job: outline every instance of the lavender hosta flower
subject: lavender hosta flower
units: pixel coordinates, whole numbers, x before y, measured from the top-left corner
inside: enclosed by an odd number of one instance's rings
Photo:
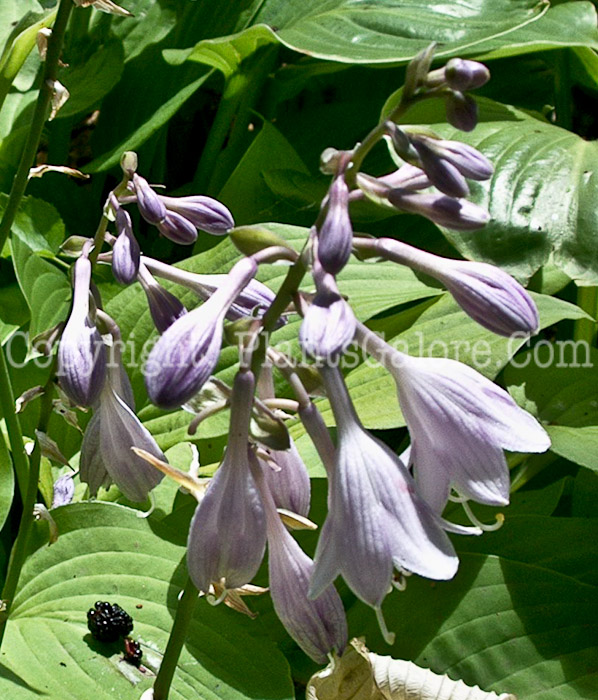
[[[270,450],[268,460],[259,459],[260,463],[263,467],[263,473],[271,494],[277,507],[291,511],[305,517],[308,515],[310,506],[310,481],[306,466],[300,456],[292,438],[289,450]]]
[[[466,200],[456,199],[440,194],[414,193],[401,189],[393,189],[388,194],[388,201],[397,208],[410,213],[419,214],[444,227],[455,230],[473,230],[483,227],[489,220],[489,213],[481,207]]]
[[[73,276],[74,282],[73,304],[69,318],[62,335],[58,351],[58,366],[57,373],[62,389],[72,402],[81,406],[91,406],[98,398],[105,381],[106,371],[106,353],[100,334],[89,318],[89,294],[91,278],[91,264],[86,255],[82,255],[75,263]]]
[[[118,236],[113,246],[112,267],[113,275],[118,282],[122,284],[131,284],[137,276],[140,263],[140,248],[133,232],[131,220],[129,214],[120,207],[116,209],[115,220]]]
[[[170,197],[159,195],[161,200],[169,211],[177,213],[189,221],[199,230],[215,235],[225,235],[236,225],[231,213],[226,206],[217,200],[207,196],[197,195],[181,197]]]
[[[299,332],[299,340],[303,350],[311,356],[318,359],[330,359],[336,357],[344,352],[352,341],[355,333],[356,319],[350,306],[340,295],[333,276],[323,271],[315,262],[313,273],[316,284],[316,294],[306,311]]]
[[[80,467],[81,480],[88,484],[91,496],[95,496],[100,486],[107,488],[114,482],[126,498],[134,502],[141,502],[146,500],[150,491],[162,480],[163,475],[130,449],[137,446],[163,461],[167,460],[150,433],[141,423],[135,414],[133,408],[124,401],[131,400],[132,394],[129,386],[124,390],[121,383],[128,380],[123,377],[120,366],[112,366],[93,417],[87,427],[81,448]]]
[[[391,586],[394,567],[434,579],[451,579],[457,570],[458,559],[439,519],[419,495],[407,469],[388,447],[365,431],[354,410],[340,371],[330,367],[321,369],[328,396],[337,422],[338,440],[334,467],[329,475],[328,514],[321,533],[315,556],[315,565],[309,595],[315,599],[340,574],[358,597],[376,609],[382,626],[380,607]]]
[[[187,313],[185,308],[178,298],[168,291],[158,283],[144,265],[141,265],[139,270],[138,279],[146,295],[150,312],[155,326],[160,334],[164,333],[176,320]]]
[[[75,491],[75,487],[72,473],[66,473],[54,482],[53,492],[52,509],[71,503]]]
[[[211,584],[216,583],[227,589],[238,588],[250,582],[257,572],[264,555],[266,540],[266,522],[262,502],[250,469],[248,433],[252,407],[255,381],[253,374],[248,371],[239,371],[234,380],[228,444],[224,458],[194,514],[188,536],[187,563],[190,576],[199,590],[208,593]]]
[[[411,437],[410,459],[413,464],[418,491],[437,513],[441,513],[447,501],[451,486],[467,498],[489,505],[506,505],[509,501],[509,472],[503,450],[522,452],[545,452],[550,446],[550,438],[537,420],[517,405],[507,392],[468,366],[450,359],[410,357],[388,347],[379,358],[397,381],[399,400]]]
[[[145,382],[149,396],[153,403],[164,408],[173,408],[182,405],[194,396],[213,372],[219,356],[222,339],[224,318],[230,306],[257,271],[257,265],[252,258],[244,258],[233,267],[226,280],[203,305],[182,316],[165,331],[152,350],[145,366]]]
[[[508,337],[516,333],[534,334],[538,331],[539,321],[537,307],[528,293],[515,279],[501,269],[489,264],[466,261],[443,260],[435,275],[447,288],[464,311],[478,323],[492,332]]]
[[[347,623],[342,603],[336,590],[332,584],[326,587],[314,601],[308,597],[309,584],[314,568],[313,562],[304,552],[282,523],[276,509],[277,503],[269,489],[268,466],[262,467],[254,461],[253,468],[265,511],[267,527],[269,578],[269,588],[275,611],[288,633],[308,656],[318,663],[326,663],[328,654],[335,650],[341,655],[347,643]]]
[[[447,63],[444,70],[444,76],[448,86],[454,90],[463,92],[478,88],[487,83],[490,78],[490,70],[483,64],[475,61],[458,58],[452,58]]]
[[[475,100],[470,96],[458,91],[453,91],[445,99],[445,104],[447,120],[450,124],[456,128],[466,132],[470,132],[476,127],[478,118],[478,109]]]
[[[351,256],[353,231],[348,209],[349,197],[349,190],[343,175],[339,175],[334,180],[329,190],[326,215],[323,222],[318,230],[318,248],[317,255],[320,263],[325,271],[333,275],[339,274]]]
[[[438,157],[452,164],[464,177],[475,180],[481,181],[490,179],[494,171],[492,163],[481,153],[473,147],[458,141],[428,138],[424,136],[419,136],[419,142],[424,144]]]
[[[162,235],[176,243],[183,245],[189,245],[195,242],[197,238],[197,231],[194,225],[182,215],[172,211],[167,211],[164,219],[156,225]]]

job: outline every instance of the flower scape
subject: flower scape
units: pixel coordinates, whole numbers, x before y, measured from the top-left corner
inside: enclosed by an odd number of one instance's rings
[[[348,645],[347,621],[335,582],[340,575],[351,591],[374,610],[385,640],[394,641],[382,615],[382,602],[395,589],[402,589],[411,574],[442,582],[454,577],[460,564],[448,533],[477,537],[487,528],[472,513],[469,502],[502,507],[509,503],[509,473],[504,451],[544,453],[551,443],[543,427],[502,389],[474,369],[455,360],[413,356],[397,350],[356,319],[351,303],[339,290],[337,278],[353,255],[373,261],[390,261],[436,279],[472,319],[496,334],[530,336],[538,331],[538,312],[530,295],[509,274],[488,264],[442,258],[393,238],[372,238],[354,233],[350,207],[357,200],[425,217],[449,230],[477,230],[490,219],[485,209],[468,201],[469,182],[492,178],[493,164],[473,147],[398,123],[413,105],[427,99],[444,99],[447,121],[457,129],[472,130],[476,123],[476,104],[468,92],[489,80],[487,67],[473,61],[451,60],[444,69],[430,70],[433,51],[428,50],[411,62],[401,100],[362,142],[349,151],[326,150],[321,168],[332,180],[308,239],[299,252],[271,233],[251,241],[252,230],[237,229],[229,210],[215,199],[200,195],[174,197],[162,195],[139,173],[135,153],[123,156],[123,180],[107,197],[101,235],[83,245],[74,268],[72,309],[58,348],[59,386],[74,405],[92,410],[81,450],[80,476],[92,497],[112,483],[132,502],[143,502],[167,473],[198,498],[187,539],[187,567],[193,585],[213,602],[234,605],[250,587],[268,549],[269,590],[276,613],[289,634],[307,655],[320,664]],[[224,458],[208,484],[169,465],[152,435],[136,416],[131,386],[121,359],[119,326],[104,310],[91,276],[94,262],[110,266],[119,284],[141,283],[159,336],[144,365],[145,386],[151,402],[163,409],[185,408],[195,413],[193,431],[205,416],[197,407],[212,381],[224,342],[239,349],[239,366],[231,386],[219,384],[221,399],[208,413],[230,407],[230,427]],[[387,369],[397,384],[398,401],[410,435],[410,448],[401,456],[365,429],[355,409],[342,369],[343,354],[355,343]],[[313,560],[299,547],[292,529],[314,526],[309,520],[310,484],[306,467],[282,421],[256,435],[253,419],[276,404],[272,369],[285,378],[295,394],[292,402],[328,474],[328,509]],[[227,274],[194,274],[142,254],[126,207],[133,207],[161,235],[182,246],[194,243],[199,233],[227,236],[245,253]],[[297,314],[302,317],[298,339],[305,356],[303,364],[270,346],[271,333]],[[400,168],[376,178],[361,169],[368,151],[379,142],[385,142]],[[290,265],[286,281],[277,294],[255,278],[259,269],[274,263]],[[461,502],[472,523],[462,526],[442,516],[448,501]],[[188,311],[172,290],[175,284],[194,291],[203,303]],[[336,427],[334,439],[319,412],[321,394],[328,398]],[[317,373],[319,399],[300,378],[306,362]],[[90,611],[90,621],[100,634],[103,610]],[[315,293],[308,293],[298,283],[311,272]],[[106,241],[112,250],[100,251]]]

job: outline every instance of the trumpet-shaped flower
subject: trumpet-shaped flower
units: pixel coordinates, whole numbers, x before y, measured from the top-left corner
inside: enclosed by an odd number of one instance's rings
[[[291,437],[289,450],[271,450],[268,455],[268,460],[260,459],[259,463],[263,465],[263,474],[271,494],[277,507],[288,510],[303,516],[307,516],[310,505],[310,481],[306,466],[300,456],[294,442]]]
[[[164,478],[161,473],[132,451],[131,447],[139,447],[165,462],[165,457],[152,436],[135,415],[132,404],[132,393],[129,381],[119,363],[109,368],[109,374],[93,416],[87,427],[81,448],[80,469],[81,480],[88,484],[91,496],[95,496],[100,486],[108,487],[113,481],[130,501],[139,502],[146,500],[148,493]]]
[[[391,450],[364,430],[355,412],[341,374],[337,368],[322,368],[322,375],[337,423],[338,443],[334,467],[329,475],[328,516],[324,524],[315,555],[315,567],[309,595],[316,598],[340,573],[358,597],[376,609],[382,626],[380,607],[384,598],[391,588],[394,567],[435,579],[450,579],[457,571],[458,559],[439,519],[419,495],[407,469]]]
[[[141,265],[138,274],[138,279],[146,295],[151,316],[159,333],[163,333],[179,318],[188,312],[178,298],[161,286],[153,277],[145,265]]]
[[[222,339],[224,318],[230,306],[255,273],[258,267],[252,258],[244,258],[236,264],[218,290],[201,306],[184,315],[172,324],[162,335],[152,350],[145,366],[145,381],[149,396],[153,403],[164,408],[172,408],[182,405],[196,394],[211,375],[218,360]]]
[[[275,611],[289,634],[306,654],[319,663],[326,663],[327,655],[334,650],[341,654],[347,644],[347,624],[342,603],[334,586],[329,584],[315,600],[308,598],[309,583],[314,569],[314,563],[304,552],[282,523],[277,511],[275,500],[268,486],[270,479],[266,477],[268,466],[261,467],[257,462],[252,462],[252,468],[263,502],[267,526],[269,578],[269,588]]]
[[[388,200],[393,206],[406,212],[419,214],[444,227],[456,230],[473,230],[483,227],[489,220],[488,212],[476,204],[463,199],[456,199],[442,194],[426,193],[415,193],[400,188],[391,190],[388,194]]]
[[[91,278],[91,264],[86,255],[82,255],[75,263],[74,272],[74,289],[72,310],[62,335],[58,352],[58,368],[57,373],[62,388],[71,401],[80,406],[91,406],[98,398],[105,381],[106,371],[106,357],[105,348],[98,330],[89,317],[89,294]]]
[[[241,371],[236,375],[231,402],[231,414],[228,445],[223,461],[211,482],[192,519],[188,540],[187,564],[191,578],[200,591],[208,593],[213,582],[226,589],[238,588],[248,583],[256,574],[264,555],[266,540],[266,526],[264,510],[258,490],[250,470],[248,432],[253,402],[254,376],[250,371]]]
[[[503,450],[523,452],[545,452],[550,446],[550,438],[537,420],[517,405],[507,392],[468,366],[450,359],[411,357],[389,348],[379,358],[392,373],[397,383],[400,404],[411,436],[410,460],[413,465],[418,491],[437,513],[441,513],[447,501],[451,487],[467,498],[489,505],[506,505],[509,501],[509,472]]]

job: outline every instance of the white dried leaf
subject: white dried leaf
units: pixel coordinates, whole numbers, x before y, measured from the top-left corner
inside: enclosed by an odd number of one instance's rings
[[[436,674],[410,662],[370,653],[361,640],[353,639],[341,659],[337,658],[323,670],[317,673],[310,679],[306,691],[306,700],[517,700],[514,695],[482,691],[478,686],[471,687],[460,681],[455,681],[446,676]]]
[[[85,8],[91,6],[98,10],[103,12],[120,16],[132,17],[134,15],[124,8],[116,4],[110,0],[73,0],[76,6]]]
[[[46,83],[52,91],[51,104],[51,112],[48,120],[51,121],[55,118],[58,112],[70,97],[70,94],[66,87],[61,84],[58,80],[47,80]]]
[[[41,165],[30,168],[29,174],[29,178],[37,177],[41,177],[48,172],[57,172],[80,179],[86,180],[90,178],[90,174],[85,174],[78,170],[67,166],[58,166],[46,164]]]

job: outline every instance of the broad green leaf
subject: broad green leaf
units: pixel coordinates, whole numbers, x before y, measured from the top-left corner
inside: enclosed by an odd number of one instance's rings
[[[556,688],[559,700],[595,700],[598,696],[598,671],[594,662],[597,654],[596,637],[598,630],[598,594],[595,587],[534,563],[524,563],[501,557],[466,553],[460,556],[460,570],[450,582],[434,582],[412,577],[404,593],[390,595],[383,608],[388,627],[396,632],[396,643],[390,648],[381,642],[372,611],[357,605],[349,611],[350,626],[365,635],[369,650],[399,658],[411,659],[416,663],[489,690],[512,693],[525,700],[554,700]]]
[[[478,57],[485,60],[571,46],[588,47],[588,51],[598,48],[598,37],[596,11],[593,3],[585,1],[574,1],[551,6],[546,13],[535,22],[528,24],[504,37],[497,37],[476,47]]]
[[[2,431],[0,429],[0,530],[3,528],[12,505],[14,493],[15,480],[12,460]]]
[[[542,343],[523,354],[505,370],[505,381],[511,393],[519,403],[535,414],[544,422],[552,441],[552,451],[562,457],[593,470],[598,470],[598,409],[595,388],[598,377],[598,351],[585,342],[557,341],[553,344]]]
[[[19,285],[27,301],[31,314],[31,321],[29,330],[31,337],[51,328],[58,323],[65,320],[68,311],[71,294],[71,287],[65,274],[52,264],[36,255],[27,244],[21,241],[16,235],[11,242],[15,269]]]
[[[104,503],[69,505],[52,511],[61,535],[56,544],[47,547],[45,524],[36,526],[36,549],[26,562],[7,626],[2,662],[6,669],[0,678],[0,691],[4,697],[17,700],[43,695],[50,697],[137,700],[154,680],[152,672],[142,673],[122,661],[121,643],[105,644],[95,641],[87,631],[86,612],[98,600],[117,602],[134,617],[133,637],[141,643],[144,664],[154,671],[161,660],[172,624],[179,592],[185,583],[184,547],[173,543],[174,534],[156,522],[140,519],[132,509]],[[260,621],[252,622],[223,606],[215,608],[200,599],[180,661],[169,697],[173,700],[242,700],[249,698],[268,700],[287,700],[294,696],[286,662],[273,642],[262,636],[250,636]]]
[[[242,32],[232,36],[203,40],[190,49],[168,49],[164,51],[164,57],[166,61],[174,65],[178,65],[188,60],[206,64],[221,71],[227,79],[238,70],[242,62],[261,47],[276,42],[276,37],[274,33],[268,26],[258,25],[249,28]]]
[[[27,196],[21,202],[12,227],[12,235],[17,237],[35,253],[45,254],[51,257],[56,253],[65,236],[65,227],[57,211],[54,206],[43,200]],[[0,198],[0,211],[4,211],[9,196],[3,194]]]
[[[598,561],[595,555],[595,544],[598,537],[598,520],[586,518],[549,517],[541,515],[507,515],[504,524],[497,532],[486,533],[481,537],[463,537],[458,540],[459,551],[486,553],[561,573],[583,583],[598,585]]]
[[[524,339],[497,336],[478,325],[462,311],[449,295],[445,294],[421,314],[415,323],[392,339],[391,344],[398,349],[413,355],[432,357],[446,357],[469,364],[489,378],[494,378],[524,344]],[[405,425],[398,404],[394,379],[384,368],[372,361],[368,361],[347,375],[347,385],[361,419],[368,428],[387,429]],[[544,328],[566,318],[578,318],[585,315],[579,308],[553,297],[542,295],[533,295],[540,314],[540,327]],[[327,402],[323,401],[320,406],[326,420],[333,421],[332,413]],[[378,331],[383,333],[384,327],[380,326]]]
[[[446,126],[442,105],[429,103],[407,115],[410,120],[418,121],[420,117],[442,136],[466,142],[481,150],[494,164],[495,172],[490,182],[473,184],[471,199],[489,210],[492,219],[485,228],[474,232],[458,232],[445,230],[445,235],[464,257],[493,263],[505,268],[520,279],[528,279],[552,256],[557,267],[580,285],[598,285],[598,248],[595,243],[598,226],[598,188],[595,164],[598,158],[598,145],[550,123],[533,117],[514,108],[480,98],[480,124],[468,135]],[[392,97],[385,107],[385,112],[392,101]]]
[[[61,81],[70,93],[69,99],[57,114],[57,118],[71,117],[91,108],[105,96],[119,80],[122,74],[125,56],[121,42],[117,40],[113,40],[106,43],[93,52],[87,61],[82,64],[78,64],[63,70],[60,77]]]
[[[277,0],[265,0],[253,23],[264,23],[275,29],[279,41],[290,48],[323,59],[354,63],[394,63],[407,61],[433,41],[440,42],[439,55],[454,55],[474,52],[477,46],[498,37],[508,45],[509,33],[539,19],[549,6],[545,3],[534,0],[477,0],[447,4],[439,2],[420,3],[415,0],[380,0],[376,2],[358,3],[347,0],[304,0],[300,3]]]
[[[150,45],[158,43],[168,35],[175,25],[176,17],[176,0],[162,0],[158,3],[154,0],[126,0],[123,4],[135,17],[112,17],[111,26],[112,34],[122,41],[125,61],[130,61],[139,55]],[[101,13],[96,13],[91,25],[92,32],[95,25],[101,24],[102,17]]]

